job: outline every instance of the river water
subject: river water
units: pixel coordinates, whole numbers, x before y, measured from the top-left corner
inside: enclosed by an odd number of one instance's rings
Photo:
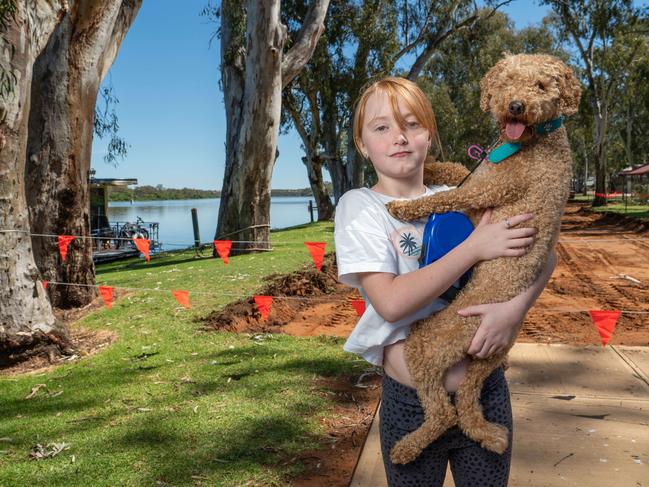
[[[170,250],[174,247],[187,247],[193,245],[194,240],[191,213],[192,208],[197,208],[201,242],[206,243],[212,241],[215,233],[220,199],[171,200],[123,202],[110,202],[108,209],[108,218],[111,223],[116,221],[125,222],[135,222],[138,216],[146,222],[159,222],[159,241]],[[308,207],[309,199],[314,201],[312,197],[271,197],[271,207],[270,224],[272,229],[289,227],[310,222]],[[314,210],[314,219],[317,220],[317,211]]]

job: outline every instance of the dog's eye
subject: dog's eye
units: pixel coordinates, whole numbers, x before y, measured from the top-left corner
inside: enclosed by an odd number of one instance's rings
[[[543,83],[539,81],[536,82],[536,87],[542,91],[545,91],[545,87]]]

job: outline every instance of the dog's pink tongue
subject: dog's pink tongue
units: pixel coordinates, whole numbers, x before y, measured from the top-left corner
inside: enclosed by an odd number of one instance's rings
[[[506,134],[509,139],[516,140],[521,136],[525,129],[525,124],[518,122],[508,122],[506,125]]]

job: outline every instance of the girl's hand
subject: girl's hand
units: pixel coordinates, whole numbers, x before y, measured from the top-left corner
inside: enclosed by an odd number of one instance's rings
[[[483,215],[479,223],[464,243],[471,248],[477,261],[488,260],[500,257],[514,257],[524,255],[533,243],[536,232],[536,228],[512,228],[523,222],[530,220],[535,215],[529,214],[516,215],[504,221],[494,223],[490,223],[492,209],[487,209]]]
[[[472,340],[467,353],[477,358],[484,359],[505,351],[509,345],[515,338],[524,319],[527,309],[517,301],[513,300],[504,302],[471,306],[457,311],[463,317],[474,316],[482,316],[481,323]]]

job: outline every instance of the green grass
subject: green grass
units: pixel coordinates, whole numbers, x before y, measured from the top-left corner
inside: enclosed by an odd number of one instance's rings
[[[131,287],[189,290],[193,308],[181,309],[169,292],[133,292],[117,300],[109,311],[106,307],[85,317],[79,324],[88,329],[114,331],[120,338],[104,351],[44,373],[0,378],[0,485],[5,487],[31,485],[63,486],[252,485],[289,485],[291,476],[299,474],[304,466],[290,460],[303,451],[328,446],[318,419],[333,414],[332,395],[317,385],[319,377],[340,377],[349,381],[368,367],[363,360],[342,351],[342,337],[297,338],[284,335],[257,335],[202,331],[196,320],[237,297],[191,294],[191,291],[252,295],[264,275],[289,272],[313,265],[303,241],[327,241],[327,251],[333,250],[332,223],[317,223],[271,233],[275,252],[232,257],[228,267],[219,259],[197,259],[187,251],[153,259],[149,264],[137,259],[99,266],[97,281],[101,284]],[[70,447],[48,460],[29,460],[32,446],[66,442]],[[46,384],[33,399],[25,399],[36,384]]]
[[[593,211],[600,212],[608,212],[622,214],[624,215],[642,219],[649,218],[649,205],[643,205],[631,204],[631,201],[625,206],[624,200],[620,201],[620,198],[616,198],[610,202],[605,206],[591,208]],[[592,202],[593,198],[591,194],[591,196],[576,195],[574,199],[581,202]]]

